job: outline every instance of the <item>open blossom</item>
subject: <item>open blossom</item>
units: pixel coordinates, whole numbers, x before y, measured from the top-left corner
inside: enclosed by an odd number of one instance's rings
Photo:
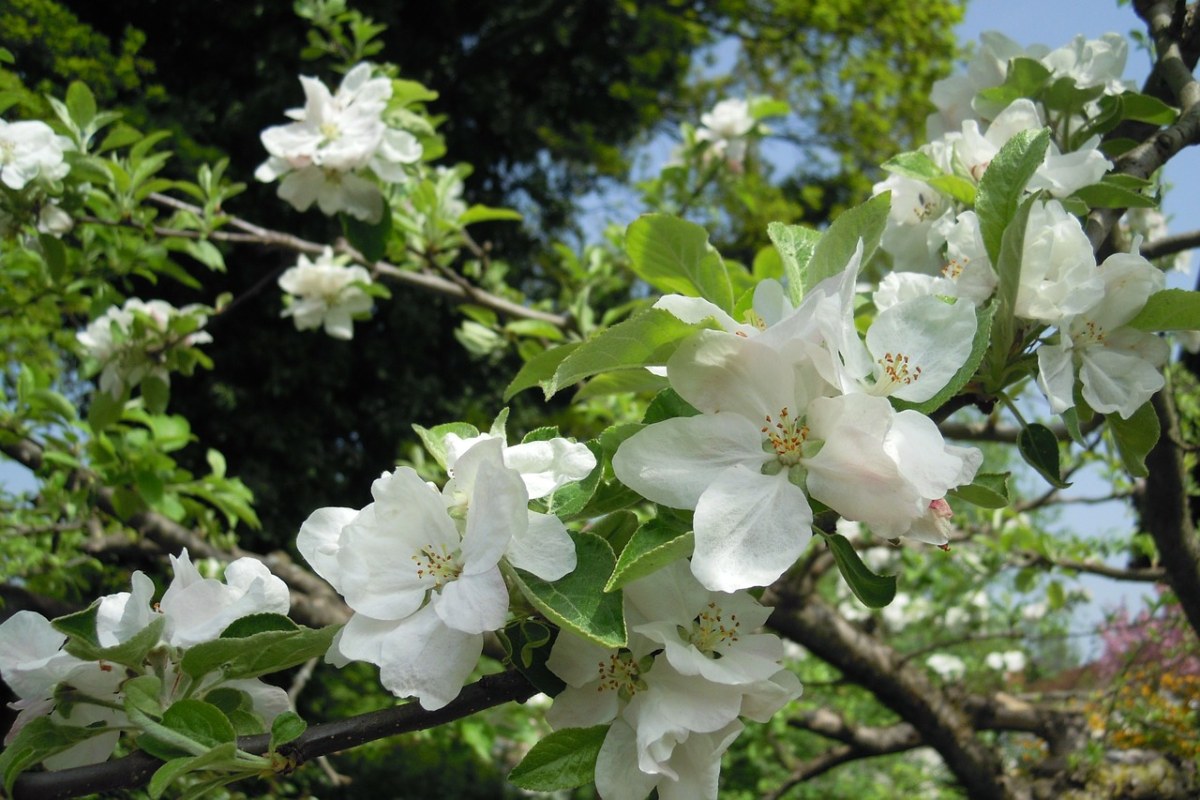
[[[458,694],[482,652],[484,632],[499,629],[507,620],[508,594],[499,566],[514,542],[530,535],[529,495],[520,473],[504,465],[502,441],[493,439],[473,445],[455,462],[454,475],[441,492],[423,481],[410,467],[380,477],[372,486],[374,502],[362,509],[324,508],[314,512],[302,526],[296,545],[315,571],[331,583],[356,613],[335,640],[328,657],[335,663],[362,659],[380,666],[383,686],[400,696],[416,696],[423,707],[432,710],[446,705]],[[524,565],[541,578],[554,581],[575,565],[571,539],[552,535],[539,544],[546,553]]]
[[[211,335],[200,329],[173,340],[169,333],[171,322],[178,317],[195,317],[194,327],[202,328],[207,318],[199,305],[190,305],[178,309],[163,300],[144,301],[132,297],[120,307],[112,306],[75,336],[87,355],[101,367],[100,389],[114,397],[120,397],[127,388],[137,384],[149,374],[165,382],[169,381],[169,372],[160,359],[152,356],[151,351],[177,346],[193,346],[213,341]]]
[[[300,77],[307,101],[304,107],[286,112],[295,122],[266,129],[260,137],[270,157],[254,173],[258,179],[265,182],[283,178],[277,194],[302,212],[316,203],[327,216],[342,212],[371,223],[379,221],[384,209],[382,192],[361,173],[369,168],[379,179],[397,183],[405,178],[403,167],[419,161],[423,148],[413,135],[403,130],[389,128],[382,117],[392,93],[391,81],[384,77],[372,78],[369,64],[359,64],[349,71],[334,94],[316,78]]]
[[[739,165],[745,155],[747,143],[745,139],[755,126],[755,120],[750,113],[749,104],[745,99],[730,98],[718,102],[711,111],[701,115],[701,125],[696,134],[697,140],[708,142],[716,155],[733,165]]]
[[[965,662],[960,658],[951,654],[937,653],[926,658],[926,665],[943,679],[949,681],[958,681],[965,675],[966,669]]]
[[[278,285],[290,295],[290,301],[283,311],[281,316],[292,317],[297,330],[307,330],[323,326],[326,333],[335,338],[350,340],[353,336],[353,316],[371,311],[372,299],[364,290],[362,286],[371,283],[370,273],[360,265],[344,265],[336,262],[331,248],[327,248],[314,260],[301,253],[297,264],[284,272],[279,278]]]
[[[630,632],[628,648],[606,649],[563,630],[555,641],[547,666],[567,684],[546,714],[555,729],[611,723],[596,764],[596,787],[604,800],[640,800],[657,787],[660,798],[699,799],[716,798],[720,756],[742,729],[739,716],[764,721],[801,691],[797,676],[781,668],[783,644],[776,636],[757,631],[770,612],[746,593],[730,594],[710,592],[701,587],[681,560],[624,587],[624,606]]]
[[[65,176],[69,169],[64,160],[63,140],[47,125],[40,121],[29,121],[9,122],[0,119],[0,182],[11,189],[19,191],[35,179],[58,180]]]
[[[989,653],[984,660],[988,667],[994,670],[1006,673],[1019,673],[1024,671],[1027,665],[1027,657],[1022,651],[1016,650]]]
[[[1028,219],[1021,263],[1020,281],[1015,304],[1015,314],[1019,317],[1054,325],[1095,306],[1104,295],[1104,280],[1097,270],[1092,247],[1077,218],[1068,213],[1057,200],[1033,203]]]
[[[1096,305],[1060,323],[1058,343],[1042,345],[1038,350],[1039,385],[1049,400],[1053,411],[1057,414],[1073,407],[1076,371],[1082,384],[1082,395],[1092,409],[1100,413],[1117,413],[1127,419],[1165,384],[1161,369],[1169,354],[1169,342],[1153,334],[1131,328],[1126,325],[1142,308],[1151,294],[1162,289],[1165,282],[1163,273],[1139,255],[1120,253],[1109,256],[1097,271],[1104,285],[1103,297]]]
[[[23,727],[35,718],[48,715],[53,722],[96,729],[95,735],[41,762],[49,769],[62,769],[105,761],[114,751],[122,727],[132,725],[122,709],[122,685],[130,675],[106,663],[78,659],[62,649],[68,637],[54,629],[49,621],[36,612],[20,611],[0,625],[0,673],[17,696],[18,716],[5,744]],[[158,604],[151,604],[155,589],[152,580],[140,571],[133,573],[131,591],[107,595],[98,601],[95,632],[97,644],[107,648],[126,643],[159,618],[164,618],[160,644],[168,648],[168,659],[156,665],[168,677],[178,674],[180,654],[190,646],[215,639],[236,619],[259,613],[286,614],[291,603],[287,586],[256,559],[242,558],[227,565],[223,580],[201,578],[184,550],[178,558],[171,556],[175,576]],[[291,706],[284,690],[255,679],[219,680],[203,687],[204,694],[218,688],[246,692],[254,709],[269,727],[271,720]],[[73,702],[59,705],[55,691],[66,684],[72,688]]]

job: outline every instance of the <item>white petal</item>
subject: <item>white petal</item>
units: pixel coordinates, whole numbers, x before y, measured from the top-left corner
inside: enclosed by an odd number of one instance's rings
[[[653,306],[667,311],[682,321],[692,324],[697,324],[709,318],[715,319],[725,331],[730,332],[741,330],[751,329],[751,326],[739,324],[733,317],[711,302],[702,298],[689,297],[677,294],[663,295]]]
[[[335,507],[327,507],[315,510],[302,525],[297,538],[297,548],[302,556],[316,573],[332,585],[341,594],[341,574],[337,559],[340,536],[345,526],[350,523],[359,512],[355,509]]]
[[[501,447],[489,448],[490,441],[471,449],[458,462],[458,469],[462,469],[474,459],[476,453],[492,453],[491,457],[479,464],[474,483],[462,545],[465,574],[474,574],[494,569],[507,549],[516,533],[525,531],[529,522],[527,493],[520,475],[515,471],[504,466],[500,453]]]
[[[1075,375],[1072,351],[1060,345],[1043,345],[1037,349],[1039,371],[1038,384],[1047,398],[1054,413],[1060,413],[1074,406],[1074,391]]]
[[[616,720],[606,735],[596,762],[595,781],[597,792],[603,800],[645,800],[658,782],[658,776],[645,774],[635,767],[637,759],[637,741],[635,732],[625,721]]]
[[[507,618],[508,606],[508,592],[499,568],[494,567],[487,571],[470,575],[465,574],[444,586],[439,595],[435,595],[431,602],[443,622],[451,628],[466,633],[475,634],[496,630],[503,626]]]
[[[589,475],[596,466],[595,456],[584,444],[572,442],[563,438],[555,438],[550,440],[531,442],[506,448],[503,455],[505,465],[521,474],[531,499],[546,497],[566,484],[581,480]]]
[[[398,696],[416,696],[424,709],[432,711],[444,706],[457,697],[482,653],[483,635],[463,633],[446,626],[431,608],[426,607],[402,622],[383,644],[381,678],[383,685]]]
[[[811,537],[812,514],[803,490],[787,481],[786,471],[770,477],[738,463],[724,471],[703,494],[696,508],[695,519],[695,548],[691,569],[701,584],[714,591],[733,591],[753,586],[766,586],[788,569],[808,544]]]
[[[577,561],[575,546],[559,517],[530,511],[528,515],[529,524],[525,529],[514,532],[504,557],[513,566],[529,572],[547,581],[554,581],[574,571]]]

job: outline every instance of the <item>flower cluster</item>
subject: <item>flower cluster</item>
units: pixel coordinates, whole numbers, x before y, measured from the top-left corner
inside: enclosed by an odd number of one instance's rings
[[[701,126],[696,132],[695,137],[697,141],[707,143],[708,153],[724,161],[735,169],[739,168],[745,156],[748,136],[756,126],[756,119],[751,114],[749,101],[738,98],[731,98],[720,101],[708,112],[701,115]]]
[[[296,546],[315,571],[333,585],[355,612],[334,643],[327,658],[338,664],[358,659],[379,665],[384,686],[399,696],[416,696],[425,709],[439,709],[456,697],[482,654],[483,633],[500,629],[507,621],[509,597],[502,570],[517,567],[547,581],[557,580],[576,568],[575,548],[559,518],[529,510],[529,500],[547,496],[564,484],[584,478],[596,465],[587,447],[558,439],[506,447],[500,438],[484,436],[468,440],[447,436],[446,455],[451,478],[440,491],[405,466],[381,477],[371,486],[374,502],[362,509],[324,508],[316,511],[303,523]]]
[[[341,211],[366,222],[379,222],[384,210],[383,194],[370,177],[392,184],[406,181],[405,167],[419,162],[424,149],[411,132],[389,125],[385,118],[393,84],[385,77],[372,77],[371,65],[363,63],[348,71],[334,94],[316,78],[300,77],[306,100],[305,107],[285,112],[295,122],[266,129],[260,138],[270,157],[256,170],[256,177],[264,183],[282,178],[277,195],[302,212],[316,203],[324,214],[333,215]]]
[[[48,716],[53,722],[90,729],[90,736],[42,761],[48,769],[61,769],[104,761],[112,754],[122,730],[137,730],[124,709],[124,685],[139,674],[153,674],[162,680],[164,705],[181,697],[203,698],[218,689],[244,698],[255,728],[266,731],[275,717],[290,708],[286,692],[253,678],[227,680],[219,671],[194,682],[180,667],[187,648],[215,639],[236,620],[258,613],[286,614],[290,605],[287,587],[259,561],[244,557],[227,565],[223,581],[201,576],[186,552],[171,558],[175,577],[157,604],[151,604],[155,585],[143,572],[133,573],[131,591],[104,596],[90,610],[94,615],[93,643],[99,648],[130,648],[149,634],[136,648],[143,654],[137,666],[78,658],[63,648],[69,637],[36,612],[20,611],[0,625],[0,674],[19,699],[12,706],[19,712],[5,745],[35,719]]]
[[[931,296],[902,301],[879,315],[862,341],[854,326],[854,293],[862,247],[841,272],[813,288],[794,310],[782,297],[778,284],[762,283],[755,297],[754,325],[742,327],[706,300],[668,296],[659,303],[688,322],[710,316],[725,323],[726,331],[702,330],[683,342],[665,366],[672,388],[701,413],[651,424],[624,442],[612,460],[617,479],[650,500],[673,508],[694,509],[695,549],[690,567],[709,590],[728,591],[769,584],[787,570],[808,544],[813,517],[809,497],[887,537],[908,536],[941,544],[948,540],[947,490],[971,481],[983,458],[977,449],[947,446],[933,421],[915,410],[895,411],[887,395],[919,403],[939,392],[965,361],[977,323],[970,302],[946,303]]]
[[[112,306],[75,336],[83,347],[85,357],[92,365],[90,372],[100,371],[99,388],[114,398],[120,398],[131,388],[150,376],[168,385],[171,364],[169,356],[179,350],[212,341],[211,335],[201,329],[207,321],[207,308],[197,305],[190,305],[179,309],[162,300],[143,301],[132,297],[120,307]]]
[[[630,632],[628,647],[610,650],[562,630],[555,641],[547,666],[567,684],[546,714],[555,729],[611,723],[596,762],[595,783],[601,798],[643,798],[656,788],[664,800],[716,797],[721,755],[743,729],[739,716],[763,722],[802,691],[797,677],[780,665],[785,653],[780,638],[757,631],[771,613],[746,592],[730,594],[706,591],[680,560],[649,576],[633,582],[624,588],[625,615]]]
[[[371,276],[363,266],[339,263],[334,257],[332,249],[327,247],[316,259],[311,260],[301,253],[297,264],[287,270],[280,276],[278,284],[287,294],[287,304],[282,313],[283,317],[292,317],[297,330],[308,330],[322,327],[330,337],[349,340],[353,338],[353,318],[370,311],[373,302],[363,287],[371,283]]]

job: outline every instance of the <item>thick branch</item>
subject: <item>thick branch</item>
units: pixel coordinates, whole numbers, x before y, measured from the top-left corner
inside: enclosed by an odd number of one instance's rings
[[[509,701],[523,702],[537,691],[520,673],[508,672],[484,677],[479,681],[465,688],[453,702],[435,711],[428,711],[413,702],[311,727],[301,737],[279,750],[294,768],[322,756],[402,733],[433,728]],[[55,772],[29,773],[21,776],[16,782],[13,795],[16,800],[56,800],[88,794],[132,789],[146,784],[162,762],[141,752],[114,761]],[[239,748],[257,756],[268,753],[269,735],[239,738]]]
[[[763,601],[777,606],[768,623],[837,668],[851,680],[870,689],[883,704],[897,713],[918,731],[923,741],[938,750],[949,768],[972,798],[1001,800],[1015,796],[1007,782],[998,755],[976,737],[970,718],[918,669],[903,662],[900,654],[847,622],[814,593],[798,593],[784,584],[777,584]]]
[[[1161,433],[1159,440],[1145,460],[1149,475],[1146,479],[1143,524],[1154,540],[1168,580],[1175,592],[1193,630],[1200,636],[1200,546],[1189,510],[1186,483],[1187,474],[1181,449],[1178,443],[1182,440],[1172,397],[1168,388],[1154,396],[1152,402],[1160,423]]]
[[[460,284],[435,275],[403,269],[382,260],[371,265],[375,275],[386,275],[400,282],[449,297],[455,300],[484,306],[510,316],[547,322],[560,328],[570,327],[567,316],[533,309],[475,287],[467,288]],[[301,253],[320,254],[326,246],[292,235],[262,227],[235,216],[226,216],[227,224],[243,232],[242,234],[231,234],[218,231],[208,234],[208,238],[218,241],[230,241],[280,247]],[[166,207],[201,215],[204,209],[161,193],[152,193],[149,199]],[[348,255],[362,263],[368,263],[361,253],[346,242],[339,242],[334,249]]]
[[[1141,246],[1140,251],[1141,255],[1149,260],[1153,260],[1195,248],[1200,247],[1200,231],[1191,231],[1191,232],[1163,237]]]

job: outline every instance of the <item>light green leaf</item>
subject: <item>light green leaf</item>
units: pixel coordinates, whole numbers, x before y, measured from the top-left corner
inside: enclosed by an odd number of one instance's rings
[[[224,743],[199,756],[174,758],[168,761],[155,772],[146,788],[152,800],[160,798],[172,782],[188,773],[234,761],[237,752],[236,743]]]
[[[988,388],[995,392],[1002,389],[1015,335],[1015,302],[1020,286],[1020,278],[1027,224],[1034,200],[1030,198],[1020,205],[1006,228],[1002,232],[999,259],[995,263],[998,276],[998,286],[990,307],[991,323],[990,355],[992,368],[991,374],[992,384]]]
[[[548,792],[570,789],[584,785],[593,781],[596,761],[610,725],[600,725],[588,728],[568,728],[553,732],[537,743],[509,775],[509,781],[517,787],[531,791]],[[636,769],[636,765],[630,765],[630,769]]]
[[[1200,292],[1181,289],[1166,289],[1151,295],[1142,310],[1127,324],[1131,327],[1145,331],[1200,330]]]
[[[447,453],[445,446],[445,438],[448,434],[452,433],[463,439],[470,439],[480,435],[480,431],[474,426],[464,422],[453,422],[438,425],[431,429],[427,429],[417,424],[412,425],[425,447],[443,469],[448,471]]]
[[[782,261],[790,298],[793,305],[798,305],[802,299],[806,287],[805,278],[809,264],[821,235],[818,231],[799,225],[788,225],[778,222],[771,222],[768,226],[768,235],[775,246]]]
[[[613,571],[615,560],[612,549],[606,541],[589,533],[571,533],[576,549],[578,565],[574,571],[558,581],[551,583],[518,569],[511,570],[518,587],[530,602],[553,622],[601,646],[612,648],[625,646],[626,632],[620,595],[604,593],[603,589]]]
[[[314,657],[323,656],[328,650],[333,638],[340,626],[332,625],[320,629],[270,630],[242,638],[220,639],[196,644],[185,652],[181,662],[182,670],[191,677],[196,678],[219,669],[227,680],[258,677],[265,674],[281,671],[300,664]]]
[[[1027,183],[1041,164],[1050,140],[1049,129],[1023,131],[1012,137],[1000,150],[990,163],[979,182],[976,206],[981,235],[990,260],[995,265],[999,265],[1001,242],[1005,230],[1015,215]]]
[[[1133,477],[1145,477],[1149,474],[1144,460],[1157,443],[1161,432],[1159,420],[1151,402],[1147,402],[1142,406],[1127,420],[1114,413],[1106,415],[1106,419],[1124,466]]]
[[[66,95],[66,105],[72,120],[81,130],[85,130],[95,117],[97,112],[97,108],[95,98],[90,89],[80,81],[74,81],[69,85]]]
[[[281,745],[294,741],[302,735],[307,728],[307,724],[299,715],[292,711],[285,711],[272,722],[270,738],[270,748],[273,752]]]
[[[1011,496],[1008,483],[1011,472],[1002,473],[982,473],[976,475],[974,481],[969,485],[957,487],[949,492],[949,496],[953,497],[983,508],[994,509],[1007,507],[1011,501]]]
[[[285,615],[273,613],[258,613],[236,619],[221,632],[219,639],[231,639],[246,638],[261,633],[272,631],[297,631],[302,629],[299,625]]]
[[[506,401],[519,392],[531,387],[541,385],[548,399],[554,392],[549,389],[553,384],[553,377],[561,362],[583,343],[573,342],[546,350],[525,363],[505,390],[502,400]]]
[[[124,642],[110,647],[98,647],[82,639],[70,638],[64,647],[66,652],[85,661],[103,661],[127,666],[139,671],[144,667],[143,663],[150,651],[159,645],[166,620],[165,616],[157,615],[147,626]]]
[[[844,536],[835,533],[824,535],[827,544],[843,577],[854,594],[863,604],[871,608],[882,608],[891,603],[895,596],[897,588],[897,576],[881,576],[874,573],[863,564],[855,548]]]
[[[649,365],[663,365],[685,337],[696,332],[697,327],[684,322],[665,310],[651,308],[600,333],[577,347],[563,359],[556,369],[552,379],[545,383],[547,398],[561,389],[598,374],[615,370],[640,368]]]
[[[627,229],[625,246],[634,272],[646,282],[665,293],[677,293],[705,298],[727,312],[732,311],[733,301],[732,288],[727,270],[719,254],[709,245],[707,230],[693,223],[665,214],[647,214],[633,222]]]
[[[458,223],[463,226],[490,221],[520,221],[524,218],[521,213],[512,209],[491,207],[479,204],[473,205],[459,217]]]
[[[860,205],[842,212],[822,235],[816,246],[804,278],[804,292],[826,278],[842,273],[856,250],[860,239],[863,243],[862,264],[866,264],[877,249],[885,227],[890,210],[891,192],[885,192]]]
[[[573,399],[582,400],[594,397],[628,393],[657,393],[669,385],[666,378],[652,373],[646,370],[623,370],[623,371],[599,375],[586,382],[576,393]]]
[[[103,732],[99,730],[57,724],[44,716],[32,720],[22,728],[0,754],[0,771],[2,775],[6,794],[11,797],[14,784],[20,773],[49,757]]]
[[[694,534],[690,531],[681,531],[678,526],[660,519],[652,519],[639,527],[622,551],[612,575],[605,587],[605,591],[614,591],[637,579],[647,576],[676,560],[691,556],[694,544]]]

